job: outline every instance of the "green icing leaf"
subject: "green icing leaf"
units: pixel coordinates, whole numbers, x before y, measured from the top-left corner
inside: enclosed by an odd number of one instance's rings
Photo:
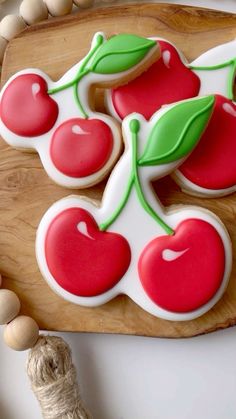
[[[214,102],[214,96],[208,96],[198,99],[188,100],[177,104],[161,116],[153,128],[148,138],[146,147],[142,156],[138,162],[139,166],[149,166],[169,163],[177,160],[185,156],[191,152],[199,140],[203,132],[206,127],[213,110]]]
[[[90,70],[96,73],[101,74],[113,74],[125,71],[131,68],[137,64],[142,61],[151,48],[156,45],[156,42],[145,38],[134,35],[126,34],[120,34],[112,37],[101,46],[94,57],[89,67]]]

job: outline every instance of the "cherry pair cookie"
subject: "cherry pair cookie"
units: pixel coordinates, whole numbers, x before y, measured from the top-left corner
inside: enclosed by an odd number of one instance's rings
[[[175,173],[173,177],[185,192],[196,195],[211,197],[226,195],[236,190],[236,163],[234,156],[236,149],[235,133],[236,127],[236,106],[233,101],[234,95],[234,84],[236,69],[236,40],[227,43],[216,47],[208,51],[189,64],[182,54],[171,43],[159,38],[151,38],[160,44],[161,56],[149,69],[137,78],[124,86],[108,91],[106,98],[107,108],[110,114],[120,121],[131,112],[139,112],[148,120],[161,106],[196,96],[215,94],[215,100],[213,112],[208,122],[208,126],[202,137],[200,142],[189,158]]]
[[[106,187],[101,204],[89,200],[85,197],[70,196],[55,203],[43,216],[38,229],[36,241],[36,253],[39,267],[44,277],[53,290],[67,300],[81,305],[93,307],[105,303],[119,294],[126,294],[143,309],[155,316],[170,320],[188,320],[193,319],[207,312],[221,297],[228,283],[232,264],[232,252],[230,239],[224,226],[214,214],[202,208],[191,206],[181,206],[173,208],[163,208],[151,186],[151,180],[161,178],[181,166],[197,145],[206,128],[214,107],[215,97],[211,95],[187,100],[161,108],[148,122],[142,115],[134,113],[124,119],[122,126],[125,143],[125,151],[113,170]]]
[[[16,74],[9,80],[1,91],[0,104],[0,133],[6,142],[16,148],[24,150],[33,150],[37,151],[44,167],[49,176],[57,183],[65,187],[80,188],[91,186],[102,180],[112,168],[119,156],[122,148],[122,140],[119,127],[116,121],[109,116],[96,112],[93,106],[95,86],[111,87],[120,85],[137,76],[153,63],[160,54],[159,45],[154,41],[134,35],[122,34],[114,36],[107,40],[103,33],[96,33],[93,39],[90,51],[84,59],[74,66],[58,81],[54,82],[45,74],[41,71],[36,69],[27,69]]]

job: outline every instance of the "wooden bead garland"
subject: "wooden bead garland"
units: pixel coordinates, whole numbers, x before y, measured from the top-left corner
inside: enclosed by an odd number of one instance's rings
[[[19,10],[20,14],[26,23],[29,25],[39,22],[45,19],[47,19],[48,15],[48,11],[46,6],[43,0],[23,0],[20,6]]]
[[[9,41],[12,39],[19,33],[24,29],[25,29],[27,25],[21,17],[16,15],[8,15],[4,17],[0,23],[0,36]]]
[[[17,295],[13,291],[5,289],[0,289],[0,325],[6,324],[3,335],[4,340],[7,345],[14,350],[21,351],[32,348],[35,344],[39,336],[39,328],[36,322],[30,317],[22,315],[18,316],[20,309],[20,301]],[[0,274],[0,285],[1,287],[2,279]]]
[[[1,289],[0,292],[0,325],[2,325],[8,323],[14,319],[18,314],[20,310],[20,301],[16,294],[12,291],[5,289]]]
[[[50,15],[55,17],[58,16],[63,16],[71,13],[73,2],[72,0],[44,0],[45,3],[47,7],[48,11]]]
[[[22,315],[17,317],[12,321],[5,326],[3,337],[6,344],[11,348],[17,351],[22,351],[33,347],[37,341],[39,336],[39,329],[37,324],[32,318],[27,316]]]

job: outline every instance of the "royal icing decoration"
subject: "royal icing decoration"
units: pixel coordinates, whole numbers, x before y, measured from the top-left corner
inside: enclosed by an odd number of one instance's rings
[[[134,80],[123,86],[117,88],[107,93],[107,105],[108,109],[113,116],[122,120],[128,115],[133,112],[138,112],[148,119],[163,105],[170,104],[182,100],[194,97],[198,95],[200,88],[200,79],[187,65],[187,61],[180,54],[172,44],[166,41],[155,38],[153,39],[160,45],[161,57],[147,70]]]
[[[196,148],[188,159],[179,169],[175,174],[175,178],[182,186],[184,190],[204,196],[216,196],[225,195],[236,191],[236,162],[234,156],[236,152],[236,105],[226,98],[216,94],[213,112],[210,118],[206,129],[201,138]]]
[[[122,142],[118,125],[111,117],[94,111],[91,107],[92,100],[91,93],[91,86],[109,86],[122,84],[138,74],[159,56],[159,47],[155,41],[133,35],[124,34],[116,35],[107,40],[103,33],[96,33],[93,39],[90,51],[85,58],[73,67],[58,81],[54,82],[40,70],[34,69],[23,70],[11,77],[2,90],[0,98],[0,133],[8,144],[20,149],[36,150],[48,175],[57,183],[63,186],[73,188],[81,188],[90,186],[102,180],[112,168],[121,152]]]
[[[70,196],[59,201],[52,205],[43,217],[38,228],[36,243],[36,253],[39,267],[48,284],[62,297],[72,302],[86,306],[95,306],[105,303],[119,294],[126,294],[142,308],[155,316],[170,320],[188,320],[193,319],[207,312],[221,297],[228,283],[232,262],[232,253],[230,239],[224,226],[214,214],[201,208],[184,206],[170,210],[163,208],[155,194],[150,182],[169,174],[183,163],[197,145],[206,128],[215,106],[215,97],[212,95],[184,101],[164,107],[157,112],[147,121],[142,115],[135,113],[125,118],[122,125],[125,147],[125,151],[110,176],[100,206],[82,197]]]
[[[109,112],[120,121],[127,115],[133,112],[139,112],[148,120],[161,106],[192,97],[212,94],[216,95],[213,112],[209,120],[209,124],[198,145],[184,165],[177,170],[173,177],[185,192],[198,195],[210,197],[228,195],[236,190],[236,163],[233,157],[235,153],[235,142],[236,106],[234,102],[234,83],[236,71],[236,40],[224,44],[211,49],[189,64],[183,56],[171,43],[158,38],[152,38],[160,45],[161,56],[149,69],[134,80],[125,85],[107,92],[106,102]]]

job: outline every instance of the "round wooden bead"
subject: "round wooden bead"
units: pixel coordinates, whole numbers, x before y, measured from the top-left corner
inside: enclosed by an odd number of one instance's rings
[[[5,289],[0,289],[0,324],[2,325],[7,323],[14,319],[18,314],[20,310],[20,301],[16,294],[13,291]]]
[[[26,25],[24,21],[20,16],[14,15],[8,15],[4,17],[0,23],[0,35],[4,38],[9,41],[12,39],[26,27]]]
[[[17,317],[11,322],[5,326],[3,337],[6,344],[11,348],[17,351],[23,351],[27,349],[32,348],[35,344],[38,338],[39,334],[39,329],[37,323],[30,317],[21,315]]]
[[[45,3],[48,9],[49,14],[52,16],[63,16],[71,13],[73,2],[72,0],[44,0]]]
[[[74,0],[74,4],[78,7],[83,8],[88,8],[92,6],[93,6],[94,2],[94,0]]]
[[[43,0],[23,0],[20,6],[19,10],[20,14],[26,23],[29,25],[39,22],[45,19],[47,19],[48,15],[48,11],[46,6]]]
[[[3,61],[4,55],[7,45],[8,41],[0,36],[0,65],[1,65]]]

